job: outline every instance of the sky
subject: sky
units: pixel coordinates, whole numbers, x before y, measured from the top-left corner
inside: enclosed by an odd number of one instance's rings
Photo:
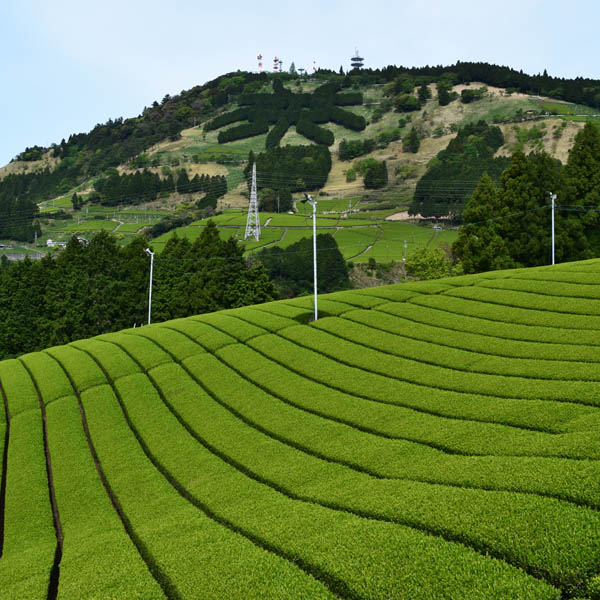
[[[509,66],[534,75],[546,69],[552,76],[600,78],[597,39],[600,5],[596,0],[581,0],[573,5],[553,0],[505,0],[501,2],[462,0],[347,1],[327,0],[295,2],[200,2],[196,0],[95,0],[0,0],[0,166],[6,164],[27,146],[56,144],[73,133],[85,132],[110,118],[138,116],[146,105],[234,70],[257,70],[257,55],[262,53],[264,66],[269,69],[275,56],[280,58],[286,71],[292,63],[311,70],[313,63],[321,67],[346,70],[357,47],[366,67],[438,65],[466,61],[482,61]]]

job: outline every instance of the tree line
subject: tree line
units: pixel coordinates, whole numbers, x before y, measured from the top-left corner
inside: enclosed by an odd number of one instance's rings
[[[544,152],[526,156],[520,149],[515,152],[507,169],[503,172],[497,185],[487,173],[482,176],[463,212],[463,226],[453,247],[454,253],[461,259],[465,272],[470,273],[506,268],[535,266],[549,264],[551,253],[551,228],[550,193],[556,194],[558,208],[555,215],[556,247],[556,261],[560,262],[586,259],[600,256],[600,236],[598,232],[600,223],[600,131],[589,121],[577,135],[565,166]]]
[[[0,327],[3,333],[0,337],[0,359],[92,336],[146,323],[148,307],[149,258],[144,251],[147,243],[141,236],[122,248],[111,234],[101,231],[86,246],[73,237],[57,256],[49,256],[37,261],[29,260],[10,262],[4,257],[0,261]],[[160,255],[155,255],[152,320],[158,321],[267,301],[275,297],[275,289],[261,264],[250,264],[243,256],[243,248],[234,239],[220,240],[215,224],[209,223],[194,243],[184,238],[172,237]]]
[[[115,206],[121,204],[138,204],[154,200],[162,193],[167,194],[176,192],[181,194],[206,193],[205,197],[199,201],[202,206],[216,206],[216,200],[227,192],[226,177],[218,175],[214,176],[196,174],[190,179],[186,169],[181,169],[173,175],[170,171],[163,177],[146,169],[132,173],[119,174],[116,169],[112,169],[108,176],[98,179],[94,184],[95,194],[91,196],[90,200],[109,206]]]

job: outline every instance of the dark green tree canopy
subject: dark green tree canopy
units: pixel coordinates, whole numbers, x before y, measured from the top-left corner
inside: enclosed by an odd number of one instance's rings
[[[0,358],[6,358],[28,352],[146,323],[148,306],[149,258],[144,251],[148,242],[140,237],[123,248],[118,245],[115,236],[101,231],[85,245],[74,236],[57,256],[48,256],[39,261],[0,262],[0,324],[3,334],[0,338]],[[185,238],[174,238],[168,242],[163,253],[155,256],[153,315],[155,321],[267,301],[273,298],[275,289],[261,264],[250,264],[243,256],[243,248],[233,239],[221,240],[215,226],[211,222],[193,244]]]
[[[277,286],[280,298],[309,294],[313,291],[313,242],[312,237],[302,239],[286,248],[277,247],[265,248],[258,253],[258,257]],[[317,234],[317,267],[318,293],[326,293],[351,288],[346,263],[338,247],[334,237],[330,234]]]
[[[330,150],[322,146],[311,145],[299,146],[272,147],[256,156],[252,152],[249,156],[249,161],[244,171],[245,177],[250,185],[253,162],[256,161],[257,171],[257,185],[259,189],[268,188],[279,191],[286,190],[290,192],[309,190],[313,190],[324,186],[332,166]]]
[[[446,149],[440,151],[430,163],[427,171],[418,182],[410,209],[410,214],[420,214],[425,217],[435,216],[460,215],[465,202],[473,191],[484,171],[497,183],[502,172],[510,163],[509,159],[502,157],[494,157],[495,153],[505,141],[501,131],[498,127],[489,125],[484,121],[467,125],[460,129],[456,137],[450,141]]]
[[[319,125],[330,121],[356,131],[361,131],[367,126],[364,118],[339,107],[363,103],[362,94],[356,92],[340,93],[341,82],[328,82],[317,88],[313,94],[305,93],[295,93],[285,88],[280,79],[274,79],[273,84],[273,94],[259,93],[242,94],[238,100],[240,108],[217,117],[205,125],[206,132],[242,121],[248,122],[221,131],[218,136],[219,144],[268,132],[270,123],[275,125],[267,137],[266,148],[278,146],[280,141],[291,125],[295,125],[298,133],[319,144],[329,145],[333,144],[333,134]]]

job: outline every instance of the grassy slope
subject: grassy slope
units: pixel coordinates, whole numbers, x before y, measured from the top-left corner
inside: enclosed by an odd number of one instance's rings
[[[599,398],[600,260],[337,293],[320,297],[320,321],[307,325],[313,301],[308,297],[203,315],[84,340],[0,363],[0,385],[10,419],[0,421],[10,431],[7,457],[4,555],[0,561],[0,585],[10,598],[45,598],[55,548],[43,449],[48,447],[59,519],[64,537],[58,586],[60,597],[347,598],[552,599],[586,595],[587,584],[600,573],[600,403]],[[46,406],[46,424],[42,428],[41,405]],[[96,551],[109,543],[110,553]]]

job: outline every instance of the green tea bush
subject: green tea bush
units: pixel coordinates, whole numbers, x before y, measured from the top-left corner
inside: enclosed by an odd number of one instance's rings
[[[4,508],[4,536],[3,553],[0,562],[0,577],[2,596],[7,599],[46,598],[57,544],[50,501],[43,440],[42,420],[40,411],[29,410],[25,412],[18,412],[22,405],[19,390],[14,395],[12,386],[3,381],[11,415],[10,430],[10,447],[7,455],[6,492]]]

